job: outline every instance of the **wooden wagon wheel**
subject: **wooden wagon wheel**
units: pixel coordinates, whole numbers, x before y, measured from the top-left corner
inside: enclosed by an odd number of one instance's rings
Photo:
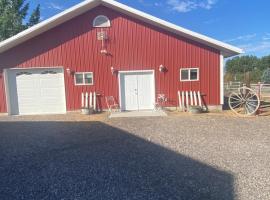
[[[231,93],[229,97],[229,106],[232,111],[239,115],[246,116],[255,114],[259,108],[260,104],[260,99],[257,93],[251,89],[247,87],[242,87],[240,88],[239,88],[237,93],[235,92]]]

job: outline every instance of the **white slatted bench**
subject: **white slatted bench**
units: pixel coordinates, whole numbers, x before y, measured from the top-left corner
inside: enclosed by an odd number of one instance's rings
[[[82,93],[81,96],[81,107],[84,108],[93,108],[94,111],[98,111],[97,102],[97,96],[96,92],[85,92],[87,93]]]
[[[200,91],[178,91],[178,99],[179,111],[185,112],[188,111],[190,106],[198,106],[203,107],[202,100],[202,95]]]

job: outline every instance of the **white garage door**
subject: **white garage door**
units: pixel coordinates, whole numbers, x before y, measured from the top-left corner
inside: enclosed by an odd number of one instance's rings
[[[121,109],[124,110],[143,110],[154,109],[155,97],[154,75],[154,73],[153,72],[145,71],[146,72],[142,71],[138,72],[120,72],[120,89]]]
[[[10,109],[10,114],[15,115],[47,114],[61,114],[66,112],[66,101],[65,96],[64,77],[62,68],[49,68],[47,69],[12,69],[8,71],[8,85],[9,89]]]

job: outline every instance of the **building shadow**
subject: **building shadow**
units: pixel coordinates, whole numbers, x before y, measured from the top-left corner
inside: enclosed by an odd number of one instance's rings
[[[63,199],[67,200],[94,199],[155,199],[171,199],[226,200],[234,200],[234,179],[232,174],[212,167],[206,164],[153,143],[125,131],[100,122],[0,122],[0,199],[10,200],[25,199]]]

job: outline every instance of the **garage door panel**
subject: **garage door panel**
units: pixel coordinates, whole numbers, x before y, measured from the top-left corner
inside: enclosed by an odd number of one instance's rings
[[[63,69],[24,69],[20,70],[16,69],[17,70],[10,70],[9,82],[14,82],[12,87],[10,88],[10,92],[16,92],[16,94],[11,95],[17,98],[17,102],[11,102],[11,108],[14,103],[14,108],[11,113],[14,114],[20,114],[24,115],[31,114],[48,114],[65,113],[66,111],[65,91]]]
[[[55,98],[47,98],[43,100],[38,101],[43,105],[56,105],[58,106],[61,105],[59,106],[63,105],[64,101],[58,100]]]
[[[36,107],[35,107],[32,105],[26,105],[22,107],[19,107],[19,114],[22,115],[36,114],[37,110]]]
[[[59,97],[59,95],[63,95],[63,91],[61,91],[61,88],[44,88],[43,90],[42,88],[40,92],[42,97],[51,98],[55,98],[55,99]]]
[[[62,79],[62,77],[55,77],[46,79],[41,78],[40,81],[40,85],[43,87],[53,88],[56,87],[62,87],[64,85]]]

